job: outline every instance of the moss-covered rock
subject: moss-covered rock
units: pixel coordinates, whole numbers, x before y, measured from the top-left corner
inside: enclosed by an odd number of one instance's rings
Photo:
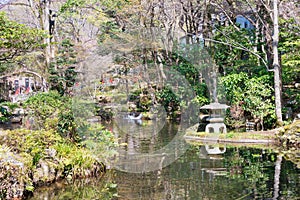
[[[72,143],[60,136],[56,131],[50,130],[47,131],[43,130],[36,131],[19,129],[21,130],[8,131],[0,133],[0,199],[12,199],[21,198],[33,191],[35,186],[51,183],[57,180],[65,178],[83,178],[103,175],[105,171],[105,166],[87,149],[77,144]]]
[[[300,120],[297,120],[292,123],[292,124],[282,127],[278,132],[277,137],[280,142],[283,146],[291,147],[295,147],[299,148],[300,146]]]

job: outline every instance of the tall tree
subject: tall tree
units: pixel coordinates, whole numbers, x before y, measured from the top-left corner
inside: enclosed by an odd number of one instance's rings
[[[282,124],[282,111],[281,88],[282,87],[281,80],[281,72],[280,59],[278,51],[279,36],[279,32],[278,19],[280,14],[278,8],[279,0],[268,1],[264,0],[257,0],[235,1],[237,2],[229,1],[224,1],[220,0],[217,5],[216,3],[211,3],[211,5],[216,7],[219,11],[225,15],[227,20],[235,27],[239,29],[234,23],[234,19],[233,18],[240,14],[250,21],[255,25],[258,32],[256,32],[257,38],[260,34],[261,39],[255,40],[260,43],[254,44],[261,48],[260,52],[258,52],[258,48],[250,48],[234,41],[230,40],[227,42],[215,40],[212,42],[219,43],[243,50],[256,56],[266,67],[268,71],[274,72],[274,83],[276,114],[278,124]],[[249,40],[250,44],[253,42]]]
[[[277,118],[277,124],[278,122],[281,126],[283,121],[282,118],[282,88],[282,84],[281,67],[279,61],[278,42],[279,44],[279,21],[278,0],[273,0],[273,29],[274,27],[273,36],[273,61],[274,77],[274,81],[275,101],[275,110]]]

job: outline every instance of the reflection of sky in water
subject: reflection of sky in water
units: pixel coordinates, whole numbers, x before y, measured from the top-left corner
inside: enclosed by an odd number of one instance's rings
[[[128,125],[125,130],[126,130],[121,137],[119,142],[121,143],[125,143],[129,144],[125,146],[121,146],[121,148],[127,151],[133,151],[136,153],[150,153],[155,151],[168,144],[174,137],[173,135],[171,136],[166,136],[166,135],[168,131],[167,129],[171,129],[172,131],[177,132],[177,129],[175,125],[171,126],[169,123],[167,124],[162,123],[161,125],[159,121],[147,121],[142,123],[149,123],[151,124],[142,125],[142,126],[135,123],[136,122],[130,122],[133,124],[130,126]]]
[[[172,161],[177,160],[179,156],[183,154],[186,148],[185,143],[178,135],[174,134],[178,132],[178,126],[174,124],[165,123],[165,122],[155,121],[147,121],[151,124],[143,125],[139,125],[133,122],[129,123],[122,123],[119,120],[117,124],[123,129],[121,130],[115,130],[119,127],[114,127],[113,131],[116,135],[116,132],[120,138],[119,142],[128,144],[124,146],[122,144],[118,150],[118,159],[117,163],[114,163],[113,166],[120,170],[125,171],[136,172],[145,172],[160,169],[165,166],[169,165]],[[173,133],[171,135],[167,134],[171,132]]]

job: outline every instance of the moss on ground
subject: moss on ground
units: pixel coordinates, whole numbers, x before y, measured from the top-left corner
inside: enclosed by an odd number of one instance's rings
[[[282,146],[289,147],[294,147],[299,148],[300,146],[300,120],[296,120],[291,124],[285,126],[281,128],[278,132],[276,136],[280,142]]]
[[[214,133],[198,132],[197,131],[198,124],[196,124],[196,125],[190,128],[186,131],[186,136],[196,137],[203,138],[216,138],[221,139],[240,140],[244,140],[248,139],[255,140],[274,140],[276,139],[275,135],[275,131],[262,131],[242,132],[233,132],[231,131],[227,133],[218,134]]]
[[[60,179],[67,178],[71,178],[99,176],[103,175],[105,171],[105,167],[91,151],[79,144],[73,143],[62,137],[55,130],[40,130],[36,131],[21,129],[10,131],[2,131],[0,134],[0,199],[7,199],[20,198],[33,190],[35,186],[53,182]]]

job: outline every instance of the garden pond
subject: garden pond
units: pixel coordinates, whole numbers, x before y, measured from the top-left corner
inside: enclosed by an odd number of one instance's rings
[[[124,129],[123,134],[114,127],[110,127],[120,139],[120,153],[121,159],[109,169],[104,177],[97,179],[68,180],[37,188],[30,200],[48,199],[55,200],[97,199],[102,200],[114,199],[125,200],[187,200],[210,199],[214,200],[227,199],[300,199],[300,187],[299,150],[295,149],[286,154],[277,147],[271,146],[255,146],[249,147],[211,144],[191,145],[179,140],[172,142],[178,135],[178,124],[167,123],[155,126],[159,130],[158,134],[153,134],[149,137],[145,136],[146,125],[135,123]],[[163,153],[159,150],[169,145],[174,143],[170,148],[174,154],[168,157],[169,153],[166,149]],[[133,161],[131,155],[137,154],[142,155],[148,155],[148,160],[138,156]],[[151,161],[149,154],[156,159]],[[183,147],[184,151],[177,150]],[[160,157],[155,155],[161,152]]]

